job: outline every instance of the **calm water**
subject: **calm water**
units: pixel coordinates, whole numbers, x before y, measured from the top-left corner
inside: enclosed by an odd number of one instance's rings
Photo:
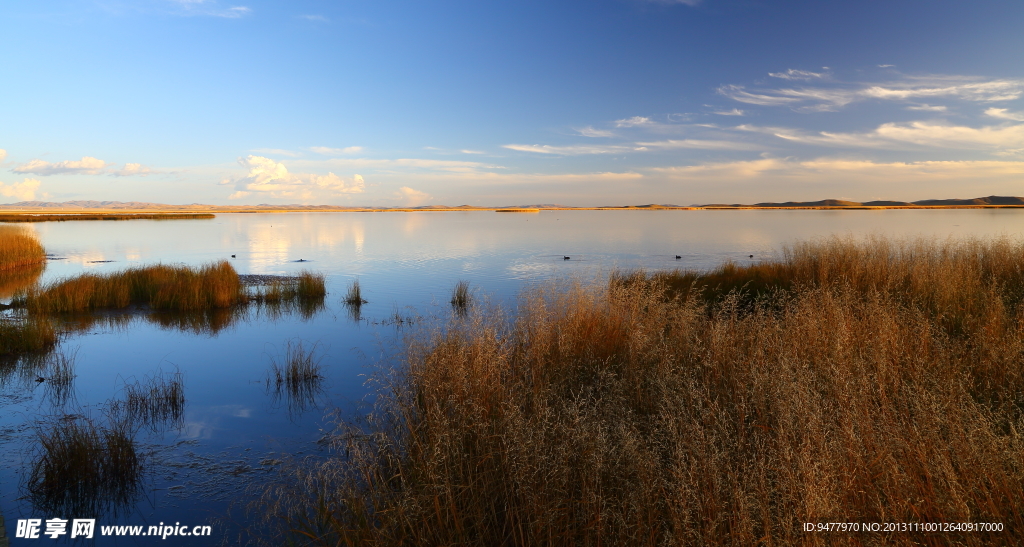
[[[1009,210],[932,211],[562,211],[531,214],[479,212],[220,214],[214,220],[42,223],[31,226],[53,257],[40,279],[44,282],[87,271],[108,273],[133,265],[164,263],[202,264],[227,258],[241,274],[292,274],[308,268],[328,275],[328,308],[309,318],[287,313],[278,317],[250,314],[219,332],[186,332],[141,319],[118,327],[96,326],[62,340],[62,351],[76,354],[75,397],[63,405],[56,404],[43,384],[9,378],[0,390],[0,507],[12,536],[17,518],[75,518],[71,515],[48,514],[33,507],[20,487],[36,447],[35,426],[42,420],[69,413],[100,417],[106,402],[122,396],[125,383],[162,371],[183,373],[187,403],[183,427],[139,433],[147,457],[145,495],[128,511],[98,519],[97,524],[178,522],[189,525],[213,525],[215,538],[229,526],[213,519],[224,514],[232,503],[246,500],[246,488],[270,478],[282,458],[321,454],[316,442],[331,421],[324,416],[335,409],[345,414],[360,412],[365,376],[402,332],[388,318],[444,316],[453,284],[468,279],[476,295],[511,304],[516,293],[529,284],[566,276],[595,277],[617,268],[710,268],[728,259],[744,263],[769,257],[788,242],[832,234],[914,236],[1016,236],[1024,232],[1024,211]],[[300,340],[316,346],[329,379],[314,408],[294,409],[268,392],[264,383],[272,359],[282,357],[286,343]],[[353,320],[340,302],[349,282],[358,278],[367,301],[360,320]],[[96,541],[112,545],[155,544],[159,539]],[[167,538],[166,545],[213,544]]]

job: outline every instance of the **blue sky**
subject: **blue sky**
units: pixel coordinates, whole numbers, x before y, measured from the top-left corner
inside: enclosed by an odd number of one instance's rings
[[[5,2],[0,17],[0,201],[80,199],[224,204],[297,203],[376,205],[564,203],[569,205],[740,202],[834,198],[861,200],[1024,195],[1024,1],[897,1],[627,0],[482,2],[169,0]]]

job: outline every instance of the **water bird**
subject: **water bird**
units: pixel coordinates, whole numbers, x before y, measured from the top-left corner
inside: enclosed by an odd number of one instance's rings
[[[681,256],[679,255],[675,255],[675,259],[677,260],[681,259]]]
[[[570,256],[563,256],[563,260],[570,260]]]
[[[750,256],[749,254],[749,258],[751,258],[751,259],[755,256],[751,254]]]
[[[231,258],[235,258],[237,256],[233,254],[232,253]]]
[[[44,382],[45,380],[45,378],[41,377],[37,377],[35,381],[38,383]]]

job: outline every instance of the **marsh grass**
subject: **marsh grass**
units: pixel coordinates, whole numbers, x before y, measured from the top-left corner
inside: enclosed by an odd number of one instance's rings
[[[216,215],[209,213],[148,213],[138,214],[104,213],[82,214],[73,213],[69,214],[0,214],[0,222],[42,222],[61,221],[130,220],[157,220],[212,219]]]
[[[52,283],[43,287],[30,289],[25,296],[25,305],[30,313],[40,315],[81,312],[103,309],[120,309],[135,305],[144,305],[156,310],[190,312],[229,307],[244,301],[245,296],[238,275],[228,262],[221,262],[199,267],[161,265],[131,268],[110,274],[84,274]]]
[[[836,239],[799,244],[775,260],[746,267],[730,265],[709,273],[619,274],[602,287],[568,283],[526,290],[514,315],[478,312],[455,324],[408,338],[404,363],[378,377],[377,410],[363,422],[342,422],[333,441],[337,456],[325,463],[305,466],[265,493],[264,509],[285,523],[278,538],[320,545],[825,545],[837,538],[803,533],[803,522],[1002,522],[1005,532],[875,533],[844,534],[839,541],[859,544],[946,545],[1020,544],[1024,539],[1024,402],[1024,257],[1021,244],[1008,241],[892,241],[875,238],[863,241]]]
[[[87,518],[112,513],[116,514],[133,506],[141,490],[142,462],[135,443],[133,430],[124,422],[116,422],[104,427],[85,417],[63,416],[37,429],[38,448],[24,486],[35,508],[57,515],[72,515],[76,518]]]
[[[174,429],[179,430],[184,427],[184,415],[185,401],[183,375],[178,370],[166,375],[160,370],[153,376],[125,384],[123,390],[123,399],[110,402],[110,414],[120,420],[142,426],[156,432],[166,429]]]
[[[41,263],[45,261],[45,250],[33,233],[19,227],[0,225],[0,271],[10,270]]]
[[[275,402],[285,399],[290,414],[298,414],[317,407],[317,397],[322,393],[325,377],[322,373],[322,355],[318,355],[319,344],[309,345],[299,340],[286,342],[284,354],[281,358],[271,357],[270,369],[265,382],[268,394],[272,396]]]
[[[464,315],[468,310],[472,299],[470,291],[470,286],[469,281],[459,280],[453,288],[450,303],[455,311],[460,315]]]

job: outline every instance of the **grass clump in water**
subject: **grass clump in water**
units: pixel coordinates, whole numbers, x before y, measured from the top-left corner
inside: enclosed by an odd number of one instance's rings
[[[45,250],[39,241],[31,232],[17,227],[0,225],[0,271],[13,269],[45,262]]]
[[[345,297],[342,302],[349,306],[355,306],[357,307],[368,302],[362,296],[359,280],[357,279],[352,282],[349,286]]]
[[[455,311],[460,314],[465,314],[468,310],[472,299],[470,291],[470,286],[469,281],[459,280],[453,288],[450,303]]]
[[[86,418],[65,416],[38,430],[39,449],[27,478],[26,489],[33,504],[38,508],[56,515],[73,515],[77,518],[93,517],[109,512],[115,513],[131,507],[139,494],[142,475],[142,462],[135,443],[133,432],[124,422],[103,427]]]
[[[180,429],[184,426],[184,409],[186,400],[184,394],[183,375],[177,371],[166,376],[160,371],[152,377],[147,377],[140,381],[124,384],[124,398],[111,403],[111,414],[131,423],[146,426],[155,432],[163,426]]]
[[[58,340],[58,335],[52,324],[44,319],[19,319],[0,317],[0,359],[11,359],[29,353],[40,353],[48,351],[54,348]]]
[[[266,382],[268,392],[277,400],[286,399],[289,412],[300,413],[316,406],[316,398],[322,391],[325,378],[322,372],[322,356],[316,355],[319,344],[308,347],[301,341],[287,341],[283,359],[272,358],[270,368]]]
[[[268,490],[267,511],[284,519],[288,528],[320,545],[789,545],[807,543],[803,522],[1003,522],[1003,532],[948,532],[939,543],[1021,543],[1024,533],[1024,341],[1024,262],[1021,244],[1003,241],[901,242],[822,240],[798,246],[777,261],[701,274],[623,274],[604,286],[559,285],[530,289],[522,296],[516,316],[482,315],[410,340],[404,365],[382,376],[376,411],[367,422],[342,424],[335,459],[299,470],[293,481]],[[934,535],[914,531],[893,535],[865,531],[857,539],[865,543],[913,545],[937,541]],[[751,299],[740,280],[774,275],[759,299]],[[707,293],[728,274],[739,286],[722,294]]]

